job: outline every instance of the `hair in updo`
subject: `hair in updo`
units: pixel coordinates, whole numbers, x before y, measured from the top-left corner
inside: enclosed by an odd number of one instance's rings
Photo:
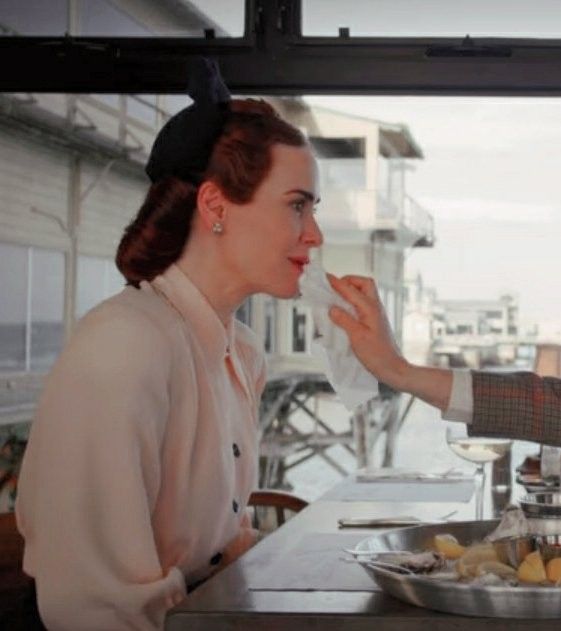
[[[235,203],[248,203],[272,166],[271,147],[278,143],[293,146],[304,146],[308,142],[301,132],[279,116],[272,106],[263,101],[247,99],[230,101],[223,130],[214,146],[202,180],[211,180],[217,184],[228,199]],[[130,285],[138,286],[141,280],[151,280],[166,269],[180,257],[188,239],[197,201],[197,186],[173,176],[168,176],[152,184],[136,217],[126,229],[117,250],[116,259],[117,267]]]

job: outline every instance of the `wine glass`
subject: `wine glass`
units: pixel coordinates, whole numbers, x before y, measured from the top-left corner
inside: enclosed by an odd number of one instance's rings
[[[484,509],[484,495],[486,480],[486,474],[485,465],[501,458],[511,449],[512,440],[490,437],[469,436],[466,425],[458,423],[447,427],[446,434],[446,440],[448,445],[454,453],[463,459],[476,464],[475,476],[476,486],[476,520],[482,520]]]

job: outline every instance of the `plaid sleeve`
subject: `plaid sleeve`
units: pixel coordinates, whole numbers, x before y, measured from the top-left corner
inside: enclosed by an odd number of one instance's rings
[[[468,429],[470,435],[506,437],[522,440],[561,445],[561,380],[553,377],[541,377],[529,372],[520,372],[505,374],[486,372],[472,372],[474,401],[473,420]]]

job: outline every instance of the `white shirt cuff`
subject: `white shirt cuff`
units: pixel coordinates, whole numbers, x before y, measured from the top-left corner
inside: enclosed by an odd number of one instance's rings
[[[442,414],[442,420],[462,422],[468,424],[472,423],[473,413],[473,400],[472,379],[471,370],[453,369],[453,378],[451,392],[448,407]]]

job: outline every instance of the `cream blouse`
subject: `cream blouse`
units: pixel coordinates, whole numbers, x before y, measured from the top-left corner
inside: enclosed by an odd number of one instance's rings
[[[264,359],[260,344],[249,328],[233,319],[226,329],[205,298],[174,264],[162,275],[138,289],[129,287],[92,310],[82,320],[48,376],[33,424],[22,467],[16,511],[19,528],[25,539],[24,570],[36,580],[40,614],[46,626],[55,631],[162,629],[165,610],[185,597],[185,586],[209,575],[220,560],[220,554],[242,531],[247,500],[257,481],[257,441],[258,401],[265,382]]]

